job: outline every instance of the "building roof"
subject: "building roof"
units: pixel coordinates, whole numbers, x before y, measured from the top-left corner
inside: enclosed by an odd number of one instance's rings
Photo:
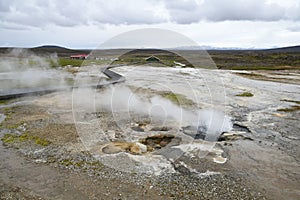
[[[161,60],[157,57],[152,55],[153,56],[151,56],[147,58],[144,59],[147,61],[154,61],[158,62]]]
[[[72,55],[69,57],[74,58],[81,57],[79,58],[83,57],[87,57],[89,55],[85,54],[79,54],[75,55]]]

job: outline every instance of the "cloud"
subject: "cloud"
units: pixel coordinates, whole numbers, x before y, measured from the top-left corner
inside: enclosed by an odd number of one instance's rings
[[[152,1],[150,2],[145,0],[135,1],[131,0],[127,1],[120,1],[112,0],[108,1],[104,0],[88,0],[84,1],[68,0],[63,1],[57,0],[46,0],[42,1],[30,0],[26,1],[18,0],[9,0],[11,1],[0,0],[0,24],[8,23],[15,24],[20,24],[32,27],[38,27],[43,28],[49,25],[54,25],[66,27],[94,24],[113,24],[117,25],[122,24],[149,24],[158,23],[166,21],[166,16],[156,11],[162,9],[162,3],[158,1]]]
[[[170,14],[170,18],[173,22],[177,23],[188,24],[198,22],[202,20],[213,21],[224,21],[228,20],[235,21],[243,20],[256,21],[266,21],[289,20],[299,20],[299,13],[295,11],[298,10],[299,11],[300,6],[295,2],[295,6],[288,7],[275,3],[270,2],[263,0],[221,0],[223,1],[215,0],[205,0],[201,1],[189,0],[184,1],[176,0],[174,1],[165,1],[165,5]]]
[[[24,1],[20,0],[0,0],[0,25],[2,29],[9,28],[13,29],[13,25],[22,26],[44,28],[50,25],[65,27],[71,27],[85,25],[97,25],[104,24],[121,25],[150,24],[168,23],[169,22],[180,24],[185,24],[196,23],[200,21],[224,21],[228,20],[235,21],[241,20],[260,21],[293,20],[300,20],[300,4],[295,0],[288,0],[289,4],[280,3],[280,1],[274,0],[173,0],[154,0],[150,1],[144,0],[129,0],[125,1],[109,0],[67,0],[63,1],[57,0],[43,0],[45,1],[31,0]]]
[[[63,45],[72,48],[89,48],[94,47],[114,36],[127,31],[144,28],[161,28],[176,31],[189,37],[201,44],[222,47],[257,47],[262,48],[278,46],[296,45],[300,43],[299,35],[300,7],[300,0],[294,0],[213,0],[129,0],[125,1],[115,0],[43,0],[8,0],[0,0],[0,46],[18,46],[26,47],[47,44]]]
[[[300,25],[293,25],[295,26],[291,26],[286,29],[292,32],[300,32]]]

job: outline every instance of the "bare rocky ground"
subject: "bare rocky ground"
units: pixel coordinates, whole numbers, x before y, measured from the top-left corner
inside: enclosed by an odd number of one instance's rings
[[[214,85],[214,90],[224,92],[224,87],[226,92],[225,102],[222,95],[215,98],[216,107],[224,108],[236,126],[211,148],[198,152],[188,151],[177,159],[172,161],[160,160],[167,164],[160,168],[151,167],[152,173],[146,173],[139,171],[144,169],[140,163],[146,162],[143,157],[151,161],[160,151],[148,152],[141,155],[133,154],[130,148],[116,154],[134,158],[138,167],[131,171],[121,170],[116,166],[129,163],[112,162],[115,166],[107,165],[102,158],[98,159],[94,150],[89,149],[78,125],[78,120],[72,111],[72,93],[55,93],[37,97],[17,99],[5,102],[0,105],[1,134],[2,142],[0,146],[1,165],[0,182],[1,186],[0,195],[1,199],[300,199],[299,186],[300,175],[299,166],[299,158],[300,154],[299,143],[299,110],[297,106],[300,99],[298,85],[248,79],[235,75],[229,71],[196,71],[192,69],[149,68],[135,67],[134,74],[131,67],[116,69],[127,78],[126,85],[132,88],[141,87],[139,91],[155,91],[159,93],[165,90],[161,85],[176,85],[176,93],[183,94],[202,108],[209,107],[206,99],[209,94],[204,93],[207,87],[203,82],[191,82],[196,78],[206,77],[209,85],[209,79],[213,82],[216,75],[221,81]],[[109,113],[101,112],[85,112],[87,120],[104,119],[108,121],[105,134],[112,135],[114,139],[105,143],[122,141],[122,138]],[[178,130],[172,125],[167,131],[162,128],[148,127],[144,124],[138,124],[133,132],[137,134],[144,134],[143,138],[147,138],[148,131],[152,134],[169,135]],[[160,141],[153,147],[162,150],[166,147],[164,142],[175,143],[174,139]],[[193,96],[190,91],[186,89],[185,80],[200,92]],[[252,92],[253,97],[235,96],[244,92]],[[161,84],[153,83],[157,78],[158,71],[161,77]],[[192,145],[206,145],[200,140],[195,140]],[[144,78],[139,78],[142,74],[148,74]],[[106,156],[113,159],[113,153]],[[194,156],[202,152],[204,156]],[[138,128],[144,129],[144,133],[140,132]],[[292,79],[293,75],[286,78]]]

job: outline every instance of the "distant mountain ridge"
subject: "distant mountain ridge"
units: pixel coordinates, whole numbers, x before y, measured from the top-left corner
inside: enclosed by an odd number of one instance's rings
[[[57,53],[58,55],[63,57],[72,55],[73,54],[88,54],[94,49],[70,49],[65,47],[54,45],[42,45],[44,46],[39,46],[31,48],[22,48],[4,47],[0,47],[0,53],[7,53],[12,50],[15,49],[23,49],[31,51],[37,54],[42,54]],[[273,53],[289,52],[294,53],[300,52],[300,45],[296,45],[298,46],[292,46],[275,48],[267,49],[244,48],[237,48],[233,47],[229,48],[223,48],[207,46],[191,46],[172,48],[175,50],[198,50],[219,51],[225,51],[223,52],[230,51],[263,51]],[[143,49],[147,51],[149,49]],[[165,49],[168,50],[172,50],[170,49]]]
[[[61,49],[66,50],[72,50],[70,49],[65,47],[54,45],[41,45],[43,46],[39,46],[31,48],[29,49],[44,50],[48,49],[51,50],[56,50],[58,49],[63,50]]]
[[[256,47],[249,48],[231,47],[222,47],[204,46],[185,46],[173,48],[173,49],[178,50],[206,50],[210,51],[211,50],[230,51],[234,50],[241,51],[261,51],[280,52],[300,52],[300,45],[298,45],[296,46],[279,47],[273,48],[254,48]]]
[[[276,52],[280,53],[281,52],[300,52],[300,45],[296,45],[298,46],[293,46],[283,47],[271,49],[265,49],[265,51],[274,52],[274,53]]]
[[[45,53],[57,53],[59,57],[60,56],[70,56],[72,54],[89,54],[91,50],[87,50],[71,49],[59,46],[53,45],[42,45],[44,46],[40,46],[31,48],[28,49],[31,51],[38,54]]]
[[[5,47],[0,47],[0,53],[5,54],[11,52],[13,49],[26,50],[30,53],[31,52],[32,52],[38,55],[49,54],[51,54],[56,53],[58,56],[63,57],[68,57],[73,54],[89,54],[91,50],[87,50],[83,49],[84,50],[78,49],[71,49],[59,46],[53,45],[44,45],[42,46],[35,47],[29,48],[23,48]]]
[[[185,46],[173,48],[169,48],[171,49],[178,50],[260,50],[260,49],[252,47],[253,48],[247,48],[231,47],[217,47],[205,45],[203,46]]]

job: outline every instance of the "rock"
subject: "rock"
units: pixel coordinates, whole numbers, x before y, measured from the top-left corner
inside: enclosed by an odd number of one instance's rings
[[[154,127],[149,131],[168,131],[172,129],[168,127]]]
[[[140,140],[140,144],[141,143],[147,146],[148,151],[151,151],[155,149],[159,149],[163,147],[165,147],[169,144],[172,143],[173,140],[175,140],[175,142],[173,142],[173,145],[177,144],[182,140],[179,138],[175,138],[175,136],[174,135],[166,134],[160,134],[156,135],[150,136],[144,139]]]
[[[177,137],[175,137],[175,139],[174,137],[168,145],[169,146],[176,146],[180,145],[180,144],[182,140],[181,138]]]
[[[244,140],[250,140],[252,141],[253,139],[249,137],[245,136],[241,134],[225,133],[224,133],[219,137],[218,141],[229,141]]]
[[[162,147],[165,147],[169,142],[165,140],[162,141],[158,144]]]
[[[141,150],[142,154],[143,153],[147,152],[147,146],[138,142],[134,144],[138,145]]]
[[[233,126],[233,130],[238,131],[246,132],[247,133],[251,133],[251,130],[246,126],[236,123],[234,123]]]
[[[137,143],[127,142],[114,142],[110,143],[102,148],[102,152],[108,154],[113,154],[121,152],[128,152],[133,154],[137,154],[138,155],[147,152],[147,146],[143,144],[136,142]]]
[[[129,148],[130,153],[135,154],[141,154],[142,152],[139,146],[135,144],[133,144],[130,148],[130,150]]]
[[[140,155],[149,151],[152,151],[156,149],[160,149],[167,146],[168,145],[172,145],[172,146],[180,144],[181,140],[181,138],[177,138],[173,135],[168,135],[159,134],[157,135],[150,136],[148,137],[143,139],[138,142],[112,142],[108,144],[101,149],[103,153],[110,154],[114,154],[122,152],[126,152],[137,155]]]
[[[129,152],[133,154],[137,154],[139,155],[143,153],[147,152],[147,146],[137,142],[138,143],[135,143],[131,146],[129,151],[131,151]]]
[[[112,144],[109,144],[102,148],[102,152],[108,154],[113,154],[118,153],[123,151],[122,148],[118,147],[111,143]]]
[[[213,157],[213,161],[216,163],[220,164],[224,164],[227,160],[228,159],[221,156],[218,156],[214,158]]]
[[[185,133],[185,134],[190,136],[195,139],[200,139],[205,140],[206,136],[206,134],[207,128],[204,126],[197,126],[199,127],[193,126],[185,126],[187,127],[182,127],[183,133]]]
[[[144,132],[144,129],[139,126],[135,126],[137,127],[131,127],[132,130],[139,132]]]

